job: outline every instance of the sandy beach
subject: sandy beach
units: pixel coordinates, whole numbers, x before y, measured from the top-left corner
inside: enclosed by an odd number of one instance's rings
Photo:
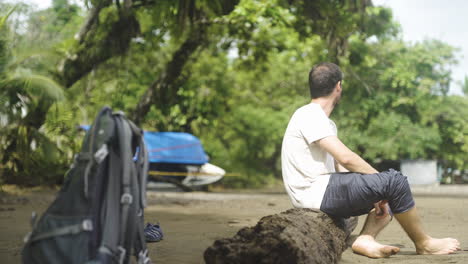
[[[159,222],[164,232],[164,241],[149,244],[150,257],[154,263],[204,263],[203,253],[216,239],[233,236],[241,227],[255,225],[261,217],[281,212],[291,208],[290,200],[280,187],[275,190],[269,190],[241,192],[196,192],[188,193],[153,190],[148,192],[149,205],[145,213],[147,222],[155,223]],[[401,247],[400,253],[387,259],[375,260],[353,254],[349,249],[344,252],[340,264],[355,263],[458,263],[468,263],[468,186],[441,188],[446,186],[437,187],[413,188],[418,209],[422,217],[426,229],[433,237],[454,237],[460,240],[463,250],[449,256],[423,256],[415,254],[414,246],[395,220],[378,236],[380,242]],[[43,212],[54,198],[56,190],[39,190],[10,194],[0,199],[0,258],[2,263],[20,263],[20,252],[24,235],[30,230],[29,220],[31,211]],[[357,234],[365,220],[361,217],[357,228],[353,234]]]

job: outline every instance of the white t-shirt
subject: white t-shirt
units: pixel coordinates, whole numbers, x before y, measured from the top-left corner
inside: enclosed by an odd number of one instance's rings
[[[334,159],[329,153],[319,147],[315,142],[328,136],[337,135],[337,131],[335,123],[327,117],[320,105],[313,103],[298,108],[290,120],[283,139],[281,156],[283,181],[287,192],[294,206],[302,208],[314,208],[319,209],[330,178],[330,173],[335,172]]]

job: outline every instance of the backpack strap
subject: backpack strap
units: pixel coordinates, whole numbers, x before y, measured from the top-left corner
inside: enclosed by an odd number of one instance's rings
[[[140,185],[140,199],[138,209],[139,210],[136,223],[138,225],[135,239],[134,250],[136,256],[139,264],[144,264],[151,263],[148,253],[144,232],[144,209],[147,205],[146,196],[146,190],[148,171],[149,166],[148,157],[148,153],[144,142],[143,133],[139,140],[139,148],[137,164],[137,174]]]
[[[120,199],[121,205],[121,217],[120,234],[119,245],[124,245],[127,231],[127,224],[129,217],[130,206],[134,201],[134,196],[132,190],[132,183],[135,179],[132,177],[135,173],[135,169],[133,164],[132,155],[131,141],[132,137],[132,132],[128,123],[128,122],[119,115],[116,115],[116,122],[118,130],[118,136],[120,151],[120,155],[122,159],[122,173],[121,177],[122,183],[122,194]]]
[[[123,246],[126,250],[132,250],[135,244],[135,234],[139,227],[138,223],[140,219],[138,215],[141,207],[140,196],[141,191],[138,186],[141,183],[138,175],[140,171],[139,167],[140,160],[134,161],[132,156],[135,152],[137,146],[132,146],[131,143],[136,141],[138,145],[138,150],[137,157],[139,157],[141,153],[145,153],[144,145],[141,144],[142,138],[142,133],[140,129],[135,126],[132,122],[128,120],[122,115],[117,115],[117,124],[121,126],[122,136],[120,138],[124,140],[124,142],[119,140],[122,153],[121,154],[124,158],[122,173],[122,186],[123,192],[122,197],[121,230],[120,228],[121,235],[119,245]]]
[[[140,143],[140,160],[141,164],[142,165],[138,166],[139,170],[138,173],[140,181],[141,191],[141,202],[142,210],[147,207],[146,193],[147,189],[147,182],[149,166],[148,152],[144,142],[144,139],[142,135]]]
[[[135,199],[135,206],[138,210],[137,214],[134,214],[134,221],[136,229],[133,233],[133,248],[135,257],[137,258],[138,264],[144,264],[151,263],[148,253],[144,232],[144,209],[147,205],[146,196],[146,189],[149,165],[148,158],[148,154],[144,140],[144,132],[131,121],[127,120],[134,136],[134,141],[137,145],[137,152],[134,158],[136,171],[135,178],[140,189],[135,192],[140,195],[136,201]]]
[[[31,236],[27,242],[34,242],[40,240],[58,236],[69,235],[77,234],[86,231],[92,231],[93,227],[92,220],[88,219],[84,219],[81,223],[73,225],[66,226],[54,229],[50,231],[41,233]]]
[[[144,143],[142,130],[136,126],[120,112],[112,114],[115,121],[116,135],[114,144],[109,144],[110,161],[108,185],[106,197],[106,215],[103,216],[106,221],[103,231],[103,236],[102,244],[99,250],[101,254],[113,259],[118,263],[128,263],[132,248],[138,260],[138,264],[145,264],[150,263],[143,232],[143,204],[146,204],[146,180],[148,168],[148,163],[147,152]],[[135,160],[133,156],[134,152],[137,147]]]
[[[136,162],[137,174],[139,183],[141,188],[140,191],[140,196],[141,204],[144,209],[147,205],[146,196],[146,189],[148,173],[149,166],[148,157],[148,152],[145,145],[144,140],[144,134],[143,130],[136,126],[133,122],[122,116],[128,123],[133,134],[135,140],[138,145],[137,153],[134,159]]]
[[[138,262],[136,263],[141,264],[146,264],[151,263],[151,259],[149,257],[144,234],[143,219],[143,210],[141,210],[141,216],[139,213],[139,218],[137,222],[138,227],[137,228],[138,231],[136,232],[135,237],[134,251]]]
[[[108,171],[106,195],[105,197],[103,215],[101,216],[104,224],[102,230],[103,235],[100,248],[99,249],[99,259],[114,259],[123,264],[123,259],[125,255],[125,249],[119,247],[120,233],[121,219],[120,215],[121,205],[121,183],[123,167],[122,165],[123,160],[120,154],[120,149],[118,146],[120,142],[116,141],[121,137],[119,130],[118,123],[116,119],[115,125],[117,128],[117,137],[114,138],[113,144],[110,144],[109,151],[109,167]]]
[[[129,121],[129,123],[133,133],[137,136],[138,148],[137,156],[136,157],[136,161],[137,175],[140,186],[140,200],[142,208],[146,208],[147,204],[146,197],[146,191],[148,172],[149,167],[148,156],[148,152],[145,145],[144,140],[144,132],[133,123],[134,122]]]
[[[97,116],[93,124],[92,125],[90,130],[85,141],[88,145],[88,149],[82,150],[82,154],[81,158],[86,159],[88,162],[85,168],[84,175],[84,194],[87,199],[89,195],[88,191],[89,179],[89,174],[92,167],[96,162],[94,158],[95,147],[95,143],[97,135],[100,129],[102,118],[107,114],[111,113],[111,109],[108,107],[103,107]],[[100,162],[103,158],[103,153],[105,158],[108,152],[102,153],[107,150],[107,145],[105,150],[95,154],[98,154],[97,158]]]

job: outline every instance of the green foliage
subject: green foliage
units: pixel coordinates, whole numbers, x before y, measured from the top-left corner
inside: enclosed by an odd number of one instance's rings
[[[44,121],[37,118],[38,114],[46,112],[53,103],[64,99],[64,95],[60,86],[50,78],[32,73],[27,69],[21,67],[15,61],[8,43],[7,32],[8,28],[4,25],[0,28],[2,35],[0,50],[0,54],[9,54],[1,61],[2,65],[0,75],[0,118],[0,158],[2,166],[0,170],[0,180],[9,183],[15,183],[25,185],[34,185],[46,183],[56,183],[60,181],[63,170],[60,149],[39,129]]]
[[[350,61],[343,67],[347,73],[344,83],[344,99],[334,115],[338,123],[343,140],[353,149],[375,164],[388,160],[415,159],[433,159],[444,161],[449,155],[443,150],[447,147],[461,159],[464,154],[461,148],[452,142],[447,142],[448,137],[453,138],[445,132],[438,113],[441,104],[447,100],[453,100],[451,96],[447,96],[450,79],[449,66],[454,63],[454,49],[438,41],[427,41],[412,45],[396,40],[386,40],[382,42],[368,43],[356,38],[350,42]],[[451,117],[460,121],[459,127],[463,125],[466,121],[461,120],[462,112],[453,112]],[[457,168],[466,166],[459,162]],[[443,162],[450,165],[454,166],[453,162]]]
[[[233,92],[227,101],[229,110],[219,117],[215,126],[211,129],[206,128],[201,135],[208,152],[212,154],[214,164],[221,164],[229,170],[243,174],[241,178],[255,186],[267,183],[271,177],[281,177],[280,159],[281,143],[288,120],[297,107],[307,103],[309,94],[307,88],[307,78],[304,78],[304,72],[308,71],[312,62],[320,60],[320,51],[323,47],[323,42],[315,36],[301,43],[294,30],[290,30],[288,41],[297,49],[286,49],[281,52],[271,52],[265,64],[251,70],[250,66],[244,67],[244,58],[239,58],[226,74],[231,74],[235,77],[232,87]],[[229,180],[236,184],[243,184],[242,181]]]
[[[4,75],[8,64],[9,63],[8,59],[10,55],[11,56],[10,52],[10,48],[8,45],[8,37],[9,33],[5,25],[6,22],[8,18],[13,12],[15,8],[14,7],[10,9],[6,15],[0,17],[0,75]]]
[[[3,29],[3,28],[9,16],[14,12],[15,8],[16,7],[14,7],[10,9],[7,14],[1,17],[0,18],[0,29],[4,30]]]
[[[466,158],[468,153],[468,122],[466,117],[468,116],[468,102],[467,97],[457,96],[442,97],[432,110],[432,114],[434,119],[437,123],[440,136],[442,141],[438,147],[438,153],[437,157],[444,167],[453,169],[466,170],[468,169],[468,163]]]
[[[307,74],[313,64],[323,61],[338,62],[345,73],[343,99],[331,118],[337,122],[341,139],[352,149],[375,165],[407,158],[437,159],[446,168],[467,169],[466,156],[468,152],[468,97],[447,95],[450,81],[450,65],[456,63],[453,48],[439,41],[429,40],[414,45],[399,40],[399,25],[392,18],[391,9],[371,5],[369,1],[340,0],[336,1],[269,1],[255,0],[229,1],[135,1],[130,13],[135,15],[135,20],[127,20],[122,7],[112,1],[86,1],[88,6],[101,8],[87,35],[81,40],[74,39],[89,12],[64,0],[54,0],[51,8],[36,12],[21,6],[21,13],[28,17],[26,30],[22,32],[12,27],[4,27],[0,35],[0,158],[3,162],[1,180],[31,185],[59,181],[74,154],[79,148],[81,136],[75,127],[80,124],[90,124],[98,110],[105,104],[130,114],[149,87],[168,72],[167,66],[194,28],[201,25],[206,26],[208,37],[189,57],[165,94],[158,104],[151,107],[142,124],[146,130],[191,132],[200,138],[213,163],[242,176],[226,178],[223,184],[240,187],[259,187],[281,176],[280,159],[282,137],[290,117],[297,108],[309,102]],[[81,77],[65,91],[58,84],[68,74]],[[140,34],[118,31],[125,21],[133,22]],[[56,72],[65,60],[71,72]],[[0,10],[5,13],[11,8],[0,3]],[[468,80],[461,84],[466,95]]]
[[[228,43],[233,45],[238,51],[239,57],[243,61],[243,66],[252,68],[261,67],[264,63],[258,63],[266,60],[268,56],[271,52],[278,52],[291,47],[291,26],[294,22],[296,18],[286,9],[281,7],[274,1],[241,1],[234,11],[225,18],[229,21],[228,28]],[[292,37],[297,40],[297,35]]]

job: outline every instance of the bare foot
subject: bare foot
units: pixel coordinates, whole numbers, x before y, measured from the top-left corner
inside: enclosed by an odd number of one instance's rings
[[[431,254],[438,255],[449,254],[453,253],[458,250],[460,250],[460,244],[458,240],[451,238],[435,239],[437,238],[430,238],[421,243],[421,246],[416,245],[416,252],[419,254]]]
[[[353,252],[359,254],[366,256],[370,258],[385,258],[395,254],[401,250],[397,247],[380,244],[371,236],[367,235],[360,235],[354,242],[352,246]]]

